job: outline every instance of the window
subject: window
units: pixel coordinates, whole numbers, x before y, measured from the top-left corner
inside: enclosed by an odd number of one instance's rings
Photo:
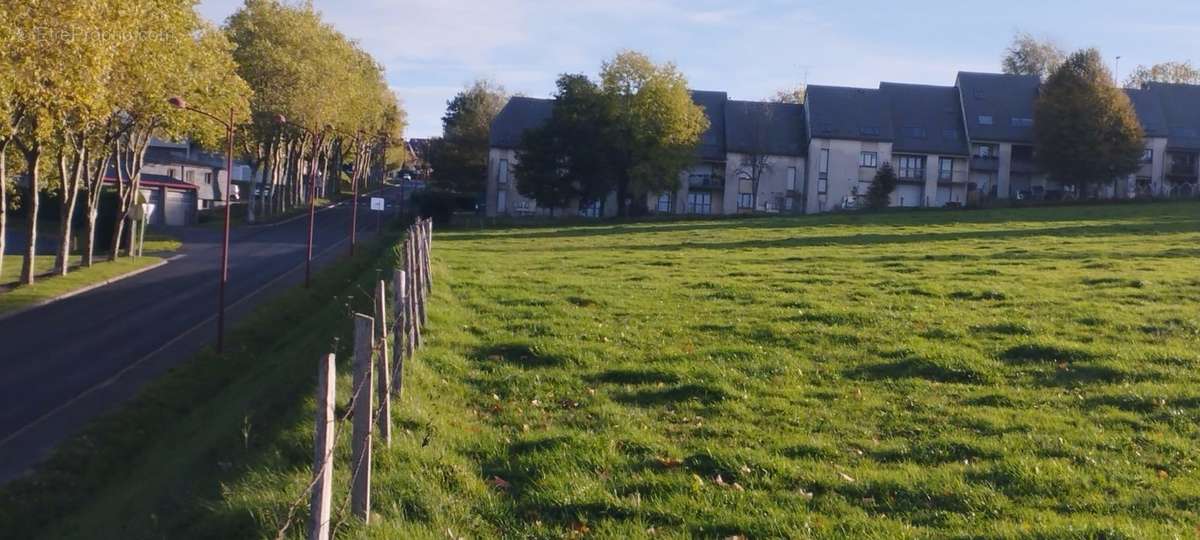
[[[789,211],[793,209],[794,200],[793,199],[789,197],[784,199],[784,210]]]
[[[796,191],[797,171],[797,167],[789,167],[787,171],[786,188],[789,191]]]
[[[979,125],[994,125],[994,120],[991,115],[980,115],[977,120]]]
[[[869,152],[865,151],[860,153],[860,166],[874,168],[878,166],[878,156],[877,152]]]
[[[193,184],[195,183],[194,172],[189,170],[184,172],[184,180],[188,183]]]
[[[670,213],[672,205],[671,202],[671,198],[672,198],[670,193],[664,193],[659,196],[656,207],[657,212],[664,213]]]
[[[897,161],[897,166],[898,174],[900,179],[924,179],[925,175],[925,156],[898,156]]]
[[[1029,118],[1013,117],[1010,120],[1010,125],[1013,127],[1033,127],[1033,119]]]
[[[1153,163],[1153,154],[1154,152],[1152,148],[1145,148],[1143,152],[1141,160],[1144,163]]]
[[[823,179],[827,179],[829,171],[829,149],[821,149],[819,159],[819,176]]]
[[[738,198],[737,204],[739,209],[753,209],[754,204],[753,199],[753,193],[739,193]]]
[[[497,212],[507,212],[507,191],[497,191]]]
[[[499,161],[498,174],[498,185],[507,185],[508,181],[508,159],[502,159]]]
[[[880,128],[876,126],[860,126],[860,133],[865,136],[880,136]]]
[[[954,175],[954,158],[941,157],[939,161],[939,180],[944,181],[953,181]]]
[[[960,131],[956,128],[948,128],[943,130],[943,137],[945,140],[956,141],[960,140],[961,136]]]
[[[205,173],[204,174],[204,180],[206,185],[211,185],[212,183],[212,176],[213,176],[211,172],[207,172]]]
[[[1198,136],[1198,132],[1195,128],[1179,127],[1169,129],[1170,135],[1176,137],[1184,137],[1193,138]]]
[[[828,178],[822,178],[818,180],[817,186],[819,194],[826,194],[828,191]]]
[[[976,156],[984,158],[989,158],[993,156],[992,147],[986,145],[976,146]]]
[[[167,176],[173,179],[177,178],[176,174],[176,170],[173,168],[169,168],[167,171]]]
[[[926,138],[927,134],[926,129],[922,127],[912,126],[907,126],[902,129],[905,135],[914,138],[922,139]]]
[[[688,194],[688,212],[692,214],[699,214],[704,215],[711,214],[712,209],[711,204],[711,193],[707,192],[694,192]]]
[[[585,217],[597,218],[601,216],[602,212],[602,201],[595,201],[585,206],[581,206],[579,213],[580,216]]]

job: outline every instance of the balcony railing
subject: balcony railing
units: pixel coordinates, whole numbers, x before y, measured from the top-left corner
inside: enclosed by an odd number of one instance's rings
[[[972,156],[970,162],[970,166],[972,170],[987,172],[997,172],[999,169],[999,159],[995,156]]]
[[[1197,176],[1196,164],[1180,163],[1175,163],[1171,165],[1168,173],[1173,176],[1193,177]]]
[[[925,169],[898,169],[898,179],[902,181],[924,181],[926,176]]]
[[[1024,159],[1014,159],[1011,163],[1011,172],[1019,174],[1032,174],[1036,172],[1036,165],[1032,160]]]
[[[943,184],[954,183],[963,183],[967,182],[967,175],[965,171],[960,170],[956,170],[950,171],[939,171],[938,182]]]
[[[711,190],[724,190],[724,178],[719,176],[709,175],[691,175],[688,180],[688,184],[690,189]]]

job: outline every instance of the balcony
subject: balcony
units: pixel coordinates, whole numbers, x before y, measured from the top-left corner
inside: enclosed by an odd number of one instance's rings
[[[1187,179],[1194,179],[1198,177],[1196,165],[1195,163],[1185,163],[1172,163],[1168,170],[1168,175],[1172,177]]]
[[[940,184],[965,184],[967,181],[967,175],[965,171],[957,170],[952,171],[939,171],[938,182]]]
[[[998,172],[999,168],[999,159],[995,156],[972,156],[970,162],[971,170],[986,172]]]
[[[1032,160],[1028,159],[1014,159],[1011,163],[1011,173],[1018,174],[1034,174],[1037,170],[1036,166]]]
[[[897,172],[897,177],[900,182],[924,182],[926,177],[926,173],[925,169],[899,169]]]
[[[690,175],[688,181],[689,190],[710,190],[723,191],[725,182],[723,177],[712,175]]]

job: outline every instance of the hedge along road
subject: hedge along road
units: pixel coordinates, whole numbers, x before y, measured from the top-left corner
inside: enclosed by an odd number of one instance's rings
[[[0,440],[0,483],[21,475],[45,457],[62,441],[81,430],[89,420],[110,411],[134,396],[143,385],[215,341],[218,267],[221,246],[219,230],[195,226],[184,232],[184,246],[169,264],[119,282],[6,319],[0,325]],[[274,225],[236,230],[231,242],[227,318],[234,323],[275,292],[303,282],[308,219],[294,219]],[[348,235],[352,205],[342,204],[317,213],[314,246],[315,265],[330,264],[349,250]],[[363,197],[360,203],[359,236],[375,230],[375,219],[369,215],[369,197]],[[387,188],[380,195],[394,202],[400,190]]]

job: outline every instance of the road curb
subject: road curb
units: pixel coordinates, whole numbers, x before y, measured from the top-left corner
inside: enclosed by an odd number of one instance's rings
[[[169,263],[174,257],[170,259],[165,259],[155,264],[119,275],[102,282],[91,284],[56,297],[39,301],[10,312],[0,313],[0,321],[17,316],[38,308],[88,292],[161,267]]]

